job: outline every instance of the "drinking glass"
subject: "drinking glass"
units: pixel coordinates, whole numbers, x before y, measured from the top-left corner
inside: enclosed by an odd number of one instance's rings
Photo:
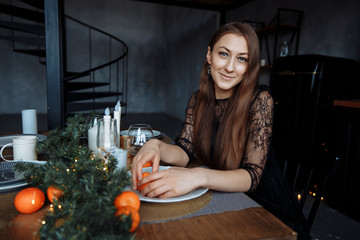
[[[118,145],[119,138],[118,137],[116,120],[114,119],[100,119],[98,122],[98,127],[96,145],[97,143],[97,149],[104,157],[105,161],[107,161],[108,157],[115,151]]]
[[[129,128],[126,136],[124,145],[126,150],[133,155],[136,155],[142,146],[148,141],[153,138],[154,138],[153,132],[151,126],[148,124],[132,124]]]

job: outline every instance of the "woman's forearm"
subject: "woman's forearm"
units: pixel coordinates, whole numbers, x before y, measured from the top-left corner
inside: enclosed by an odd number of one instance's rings
[[[187,155],[180,147],[176,145],[168,144],[162,141],[156,139],[158,146],[160,150],[160,160],[168,164],[182,167],[186,166],[189,160]]]
[[[247,171],[243,169],[227,170],[216,170],[204,168],[198,168],[194,169],[196,173],[199,177],[199,182],[201,187],[208,188],[214,190],[228,192],[245,192],[249,190],[251,186],[251,179],[250,175]]]

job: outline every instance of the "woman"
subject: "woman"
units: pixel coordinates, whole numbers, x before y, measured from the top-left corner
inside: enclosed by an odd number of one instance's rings
[[[305,221],[297,208],[295,214],[288,218],[286,210],[296,208],[296,200],[290,197],[285,201],[286,215],[282,210],[272,206],[280,202],[283,197],[283,191],[281,197],[267,196],[274,187],[274,183],[283,189],[286,181],[272,181],[273,170],[270,175],[265,173],[274,168],[268,158],[272,131],[273,99],[265,87],[256,87],[259,69],[259,50],[258,39],[255,32],[249,25],[240,23],[229,23],[219,28],[209,43],[208,50],[201,74],[199,90],[192,95],[187,106],[184,127],[174,146],[154,139],[145,144],[134,158],[132,166],[132,177],[134,190],[139,185],[149,183],[140,193],[149,197],[167,198],[185,194],[199,187],[228,192],[246,192],[266,208],[268,204],[274,213],[300,234],[306,230],[299,226]],[[143,179],[141,174],[142,168],[148,162],[152,162],[153,168],[153,173]],[[196,158],[201,164],[209,167],[183,168]],[[178,166],[162,171],[158,171],[160,159],[169,165]],[[282,179],[281,173],[275,171],[275,177]],[[261,179],[263,175],[271,180]],[[289,188],[289,196],[293,196]],[[258,189],[263,189],[259,194]],[[267,182],[271,183],[270,187]]]

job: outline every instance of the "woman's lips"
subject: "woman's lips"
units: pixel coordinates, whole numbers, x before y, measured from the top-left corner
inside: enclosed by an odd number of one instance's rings
[[[233,77],[225,75],[225,74],[220,73],[220,75],[224,78],[228,80],[233,78]]]

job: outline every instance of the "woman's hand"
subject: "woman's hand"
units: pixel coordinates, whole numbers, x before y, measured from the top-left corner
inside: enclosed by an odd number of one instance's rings
[[[196,169],[177,167],[171,167],[170,169],[154,172],[143,179],[139,181],[139,185],[148,184],[140,193],[148,197],[152,197],[167,198],[179,196],[187,193],[192,191],[200,186],[200,177],[202,176],[196,173]]]
[[[157,172],[159,168],[160,158],[160,152],[159,143],[157,139],[152,139],[142,146],[140,150],[137,154],[133,159],[133,164],[132,162],[131,169],[132,181],[133,189],[136,190],[137,188],[137,182],[141,180],[142,178],[142,169],[144,165],[148,162],[152,162],[152,170],[153,172]]]

